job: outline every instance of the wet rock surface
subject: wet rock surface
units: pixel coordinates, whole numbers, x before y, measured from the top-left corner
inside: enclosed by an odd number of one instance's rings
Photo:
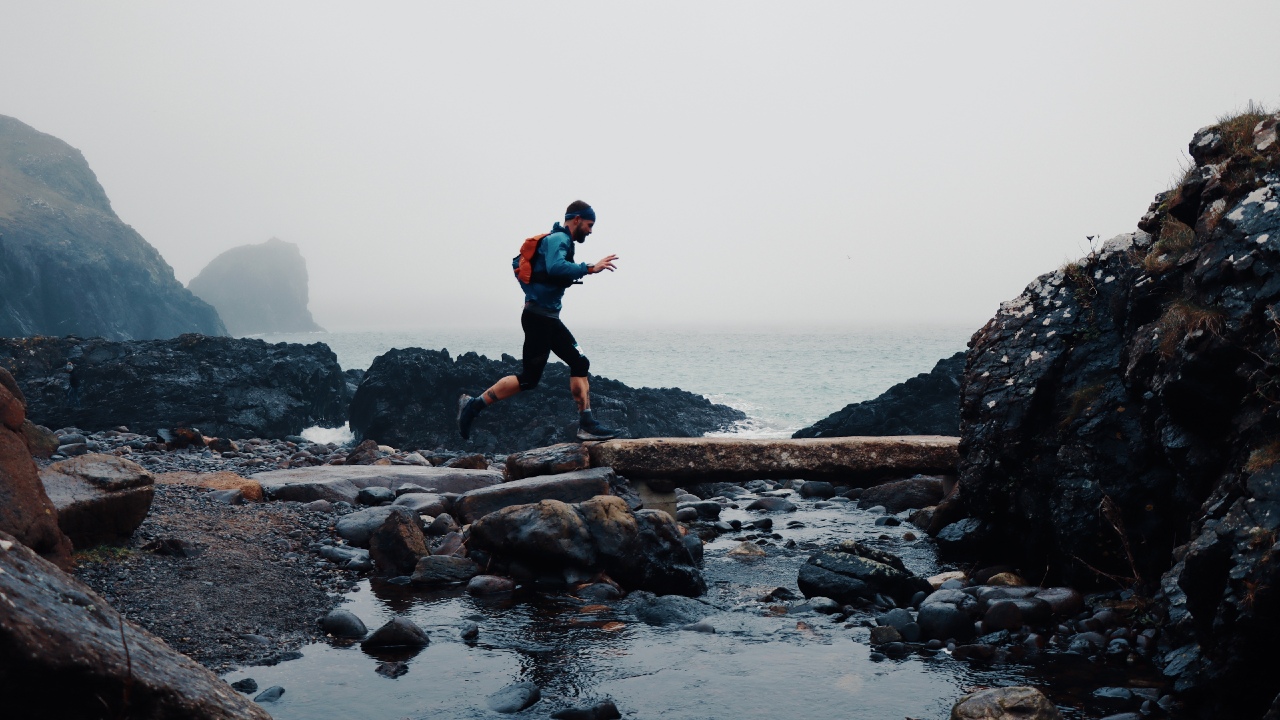
[[[350,405],[350,424],[357,437],[397,446],[468,448],[483,452],[515,452],[570,440],[576,431],[577,409],[568,391],[568,368],[559,362],[549,364],[539,387],[491,407],[477,418],[470,441],[460,439],[456,425],[457,401],[461,394],[477,395],[499,378],[520,372],[520,361],[506,354],[496,361],[469,352],[453,359],[448,352],[411,348],[393,350],[373,360]],[[631,388],[614,380],[591,376],[592,407],[599,421],[629,437],[696,437],[712,431],[723,430],[746,417],[742,412],[678,389]]]
[[[954,436],[959,434],[960,377],[965,365],[965,353],[961,352],[938,361],[933,369],[892,387],[874,399],[849,405],[828,417],[796,432],[792,438],[806,438],[853,436],[932,435]]]
[[[1275,334],[1280,295],[1280,148],[1270,138],[1275,116],[1247,115],[1198,131],[1189,148],[1195,164],[1175,189],[1157,196],[1135,232],[1112,239],[1081,260],[1037,279],[973,337],[963,378],[961,493],[966,510],[992,531],[985,548],[999,547],[1034,573],[1046,567],[1069,582],[1091,584],[1108,575],[1157,593],[1168,636],[1163,642],[1164,665],[1197,712],[1206,716],[1259,716],[1280,692],[1280,680],[1260,671],[1280,637],[1272,618],[1277,612],[1275,536],[1280,520],[1271,469],[1279,457],[1280,415],[1273,390],[1280,380],[1280,338]]]
[[[60,567],[69,568],[71,563],[71,542],[58,526],[56,510],[39,479],[38,469],[21,429],[26,421],[24,399],[12,377],[4,368],[0,367],[0,531],[7,532]]]
[[[5,533],[0,533],[0,593],[7,604],[0,623],[0,674],[6,687],[23,698],[10,697],[4,715],[15,720],[104,716],[181,717],[202,719],[269,718],[267,714],[246,700],[208,670],[170,648],[165,642],[126,619],[92,590],[56,568]]]
[[[45,337],[10,339],[0,338],[0,362],[9,367],[27,398],[30,420],[52,428],[74,425],[94,432],[123,425],[149,434],[175,427],[196,427],[205,435],[234,438],[268,437],[280,439],[314,425],[338,426],[346,419],[342,372],[332,351],[326,345],[272,344],[253,339],[185,335],[168,340],[136,341]],[[78,387],[76,396],[69,392],[68,361],[73,365]]]
[[[318,639],[322,633],[315,621],[339,602],[335,593],[350,589],[356,574],[322,559],[316,548],[322,539],[331,539],[332,514],[306,512],[282,503],[231,506],[207,498],[201,488],[157,484],[150,514],[123,548],[83,549],[74,574],[125,616],[164,639],[170,646],[215,670],[224,671],[241,664],[271,662],[287,658],[303,644]],[[150,544],[172,547],[175,541],[198,552],[177,554],[144,549]],[[265,644],[246,638],[251,635],[267,639]]]
[[[611,480],[617,480],[612,468],[595,468],[588,470],[512,481],[473,490],[462,494],[454,503],[455,512],[465,522],[471,522],[508,506],[528,504],[547,499],[570,503],[585,501],[595,496],[612,494]]]

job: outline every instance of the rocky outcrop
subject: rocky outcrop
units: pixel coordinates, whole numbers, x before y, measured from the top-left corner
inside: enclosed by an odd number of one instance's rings
[[[308,332],[323,330],[313,319],[308,308],[308,277],[306,263],[297,245],[273,237],[264,243],[235,247],[215,257],[187,286],[190,291],[215,308],[231,334],[241,336],[259,333]]]
[[[794,438],[840,437],[845,436],[936,435],[954,436],[960,432],[959,399],[960,378],[965,362],[965,352],[938,361],[930,373],[923,373],[894,386],[872,400],[848,405],[839,411],[795,433]]]
[[[568,368],[559,362],[548,365],[540,387],[490,407],[476,420],[470,441],[461,440],[456,426],[457,400],[461,393],[477,395],[501,377],[518,373],[522,363],[508,354],[495,361],[470,352],[453,359],[447,352],[411,348],[391,350],[375,359],[356,392],[350,408],[350,426],[358,439],[370,438],[393,447],[460,448],[484,452],[513,452],[550,445],[574,437],[578,414],[568,388]],[[746,417],[741,412],[678,389],[632,388],[613,380],[591,376],[592,404],[597,419],[631,437],[694,437],[725,428]]]
[[[874,600],[877,594],[892,598],[898,605],[906,605],[916,593],[929,591],[931,587],[927,581],[912,574],[898,557],[854,541],[845,541],[835,546],[812,555],[799,571],[797,585],[806,597],[827,597],[844,604]]]
[[[961,496],[967,509],[1032,576],[1045,569],[1073,583],[1089,583],[1105,576],[1152,588],[1158,581],[1167,617],[1164,668],[1199,717],[1259,717],[1280,691],[1280,679],[1263,669],[1280,637],[1276,532],[1280,529],[1280,489],[1273,477],[1280,454],[1280,160],[1275,116],[1253,115],[1238,117],[1197,132],[1189,148],[1196,164],[1173,190],[1158,195],[1135,232],[1114,238],[1086,257],[1036,280],[973,337],[962,383]]]
[[[763,478],[831,480],[866,484],[876,480],[920,473],[952,473],[958,461],[956,437],[907,436],[903,437],[861,437],[822,439],[658,438],[635,440],[614,440],[591,445],[589,451],[593,467],[613,467],[619,474],[631,479],[656,479],[701,482],[720,480],[740,482]]]
[[[0,596],[6,600],[0,607],[0,683],[15,694],[5,705],[5,717],[14,719],[129,717],[144,718],[190,718],[194,720],[269,719],[269,715],[205,668],[171,649],[166,643],[123,617],[97,594],[17,542],[14,537],[0,531]]]
[[[24,398],[14,379],[4,368],[0,366],[0,532],[6,532],[59,566],[68,569],[71,565],[72,543],[59,528],[56,510],[47,495],[39,478],[38,470],[21,429],[25,422]]]
[[[548,499],[532,504],[510,506],[489,514],[471,524],[469,547],[491,553],[498,563],[517,561],[536,572],[546,572],[561,576],[567,573],[589,576],[593,572],[603,572],[626,588],[665,594],[696,596],[706,591],[706,584],[674,520],[665,512],[650,510],[631,511],[623,499],[615,496],[599,496],[575,505]]]
[[[126,542],[146,517],[154,497],[154,478],[149,472],[132,461],[111,455],[89,454],[54,463],[40,472],[40,480],[57,511],[58,525],[77,549],[86,549],[99,544]]]
[[[0,336],[68,335],[99,336],[116,340],[166,338],[193,332],[223,336],[227,333],[215,310],[183,287],[155,248],[116,216],[106,195],[81,153],[57,138],[39,132],[13,118],[0,116]]]
[[[185,335],[169,340],[119,342],[100,339],[50,338],[0,339],[0,364],[9,367],[28,399],[28,413],[33,421],[53,428],[71,426],[87,430],[104,430],[124,425],[137,432],[154,433],[163,428],[195,427],[206,435],[227,438],[275,438],[299,434],[306,426],[339,426],[345,418],[342,372],[332,351],[325,344],[269,344],[259,340]],[[68,386],[71,382],[78,384],[74,394]]]

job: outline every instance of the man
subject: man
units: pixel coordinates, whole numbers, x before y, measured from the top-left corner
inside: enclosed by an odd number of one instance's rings
[[[593,417],[590,405],[588,374],[589,362],[581,353],[572,334],[559,318],[563,291],[586,275],[615,270],[616,255],[610,255],[592,264],[574,262],[574,245],[585,241],[592,232],[597,217],[590,205],[579,200],[567,206],[564,225],[556,222],[551,232],[539,241],[531,259],[532,273],[527,284],[517,276],[526,297],[521,322],[524,332],[523,365],[521,374],[503,377],[477,398],[464,394],[459,399],[457,420],[461,437],[469,438],[472,424],[479,413],[492,404],[536,387],[540,381],[550,354],[554,353],[570,367],[570,389],[580,413],[578,440],[606,440],[616,434]],[[519,269],[520,256],[513,261],[513,268]]]

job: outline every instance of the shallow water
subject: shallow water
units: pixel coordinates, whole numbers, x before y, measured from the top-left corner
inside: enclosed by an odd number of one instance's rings
[[[1088,706],[1088,693],[1100,685],[1125,683],[1085,663],[1058,662],[1055,667],[1015,665],[978,668],[946,656],[871,661],[867,627],[848,627],[811,612],[775,614],[756,599],[778,585],[794,589],[798,568],[811,551],[768,546],[769,557],[743,561],[726,555],[748,532],[721,537],[706,546],[705,569],[710,590],[704,598],[722,610],[708,618],[715,635],[641,624],[618,607],[590,606],[571,598],[530,593],[500,602],[478,600],[458,591],[428,593],[365,580],[344,606],[362,618],[371,631],[399,613],[431,633],[431,645],[408,659],[408,673],[394,680],[374,673],[379,660],[407,660],[402,656],[371,656],[354,644],[320,643],[302,648],[303,658],[270,667],[246,668],[226,676],[228,682],[252,676],[262,688],[283,685],[286,695],[266,707],[276,719],[501,718],[486,707],[486,696],[513,682],[534,682],[542,689],[542,700],[514,717],[546,717],[557,709],[612,699],[627,718],[723,718],[850,717],[874,719],[945,718],[956,698],[975,686],[1034,684],[1047,690],[1069,718],[1100,717],[1108,712]],[[927,575],[940,570],[929,540],[903,541],[911,526],[876,527],[873,516],[846,503],[822,508],[796,498],[799,513],[773,513],[774,532],[800,543],[860,539],[899,554],[914,572]],[[469,620],[480,625],[480,639],[471,645],[459,639],[459,627]],[[722,519],[755,519],[761,514],[727,509]],[[787,529],[793,519],[805,526]]]

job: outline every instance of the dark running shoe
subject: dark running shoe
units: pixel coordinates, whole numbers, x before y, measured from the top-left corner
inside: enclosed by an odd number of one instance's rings
[[[483,400],[478,398],[474,398],[464,393],[460,397],[458,401],[458,408],[457,421],[460,434],[463,439],[469,439],[472,424],[475,419],[483,407]]]
[[[615,438],[618,433],[614,430],[606,427],[593,418],[586,421],[581,421],[576,436],[579,441],[590,441],[607,440]]]

